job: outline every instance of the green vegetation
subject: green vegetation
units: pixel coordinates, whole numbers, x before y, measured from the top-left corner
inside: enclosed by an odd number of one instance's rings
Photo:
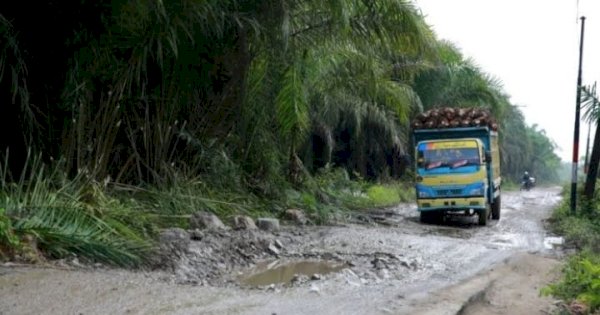
[[[295,207],[304,209],[314,223],[325,223],[337,212],[376,206],[387,206],[410,200],[412,196],[402,195],[399,190],[400,184],[379,185],[360,180],[351,180],[344,170],[339,169],[310,178],[310,189],[298,190],[288,187],[287,195],[266,200],[248,192],[220,190],[214,190],[199,181],[181,181],[167,190],[155,188],[142,189],[138,187],[113,184],[105,187],[80,175],[70,180],[60,174],[46,172],[38,158],[32,158],[31,170],[22,172],[31,176],[15,182],[6,182],[7,176],[0,177],[7,185],[0,195],[0,258],[7,259],[19,256],[24,259],[35,260],[39,258],[28,255],[37,250],[51,258],[79,257],[84,259],[122,266],[136,266],[143,263],[152,253],[152,240],[161,229],[176,226],[186,227],[190,215],[199,210],[207,210],[226,218],[235,214],[278,216],[286,209]],[[35,245],[29,243],[35,238]]]
[[[388,206],[392,205],[397,204],[402,200],[409,200],[410,198],[405,191],[412,191],[403,185],[397,184],[398,185],[380,186],[373,186],[367,190],[367,195],[372,202],[376,206]]]
[[[0,151],[3,155],[0,197],[3,247],[14,249],[32,243],[51,258],[72,255],[128,266],[141,264],[151,252],[153,238],[162,227],[185,226],[187,215],[205,209],[225,218],[234,214],[278,216],[286,207],[301,207],[318,223],[326,222],[339,211],[392,204],[411,197],[411,152],[408,121],[423,110],[445,105],[489,107],[500,123],[501,133],[501,163],[505,179],[516,179],[526,168],[541,182],[555,180],[555,168],[559,160],[543,130],[528,126],[517,106],[511,104],[500,83],[462,55],[454,44],[438,40],[413,2],[402,0],[271,0],[257,1],[217,0],[197,1],[83,0],[76,3],[21,1],[0,12],[0,105]]]
[[[590,313],[600,309],[600,206],[600,199],[586,200],[580,192],[579,207],[574,215],[570,210],[570,200],[567,195],[569,189],[565,187],[564,192],[565,198],[559,207],[555,210],[551,219],[551,226],[554,232],[564,236],[568,245],[576,248],[579,252],[570,258],[563,270],[563,279],[543,289],[542,294],[551,295],[570,302],[582,303],[588,306]]]
[[[15,234],[14,229],[12,226],[12,222],[9,217],[7,217],[5,213],[5,209],[0,209],[0,258],[6,258],[6,253],[8,253],[19,248],[19,239]]]
[[[556,232],[565,236],[566,240],[578,250],[578,254],[570,258],[563,272],[565,277],[559,282],[544,289],[543,293],[550,294],[573,303],[578,306],[585,305],[585,312],[596,313],[600,308],[600,196],[596,188],[598,179],[598,173],[600,161],[600,128],[596,128],[596,132],[592,146],[590,157],[585,157],[588,168],[583,189],[577,192],[577,207],[573,214],[569,205],[570,198],[566,198],[562,205],[556,209],[553,216],[552,225]],[[600,104],[595,84],[591,86],[586,86],[581,89],[584,118],[597,126],[600,121]]]
[[[569,301],[575,301],[583,303],[589,307],[589,312],[592,313],[600,308],[600,255],[589,252],[584,252],[570,258],[563,270],[564,278],[559,282],[548,286],[542,289],[542,294],[551,295]]]

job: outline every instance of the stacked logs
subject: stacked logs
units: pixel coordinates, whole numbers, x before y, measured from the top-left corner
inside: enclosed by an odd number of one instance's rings
[[[489,109],[473,107],[471,108],[463,108],[443,107],[441,108],[435,108],[418,114],[411,124],[413,129],[436,129],[464,127],[486,126],[495,131],[498,131],[498,125],[496,121],[491,115]]]

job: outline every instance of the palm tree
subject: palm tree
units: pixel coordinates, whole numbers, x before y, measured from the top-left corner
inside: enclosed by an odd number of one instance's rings
[[[251,67],[271,76],[250,74],[250,78],[263,77],[264,86],[251,90],[263,97],[263,103],[270,102],[264,99],[275,95],[276,116],[279,127],[278,133],[285,141],[290,159],[290,175],[299,170],[297,152],[301,147],[308,148],[307,140],[321,137],[326,145],[325,152],[332,152],[336,135],[343,133],[351,135],[346,141],[353,141],[352,158],[347,162],[364,174],[368,148],[363,144],[376,142],[365,140],[364,125],[367,120],[381,127],[383,137],[387,139],[385,146],[401,146],[402,133],[399,127],[407,122],[409,112],[419,104],[418,99],[408,84],[392,78],[392,61],[395,56],[415,56],[428,53],[433,39],[422,19],[411,4],[400,1],[357,1],[340,3],[342,10],[331,7],[329,15],[323,15],[324,9],[316,11],[311,7],[320,3],[307,1],[302,5],[297,6],[298,13],[291,8],[292,16],[283,43],[265,47],[265,52],[255,59],[257,67]],[[329,153],[326,163],[330,162],[333,154]],[[270,50],[285,47],[283,52]],[[266,123],[270,120],[254,117]],[[256,128],[256,124],[244,124]],[[311,130],[319,133],[310,135]]]
[[[500,132],[501,166],[505,178],[520,178],[523,171],[530,169],[531,153],[531,144],[527,134],[527,128],[523,114],[517,106],[510,105],[507,109],[504,117],[501,117],[501,130],[511,131],[509,132]]]
[[[584,189],[584,195],[589,199],[593,198],[598,174],[598,169],[600,162],[600,128],[596,128],[589,164],[588,172],[586,178]],[[584,118],[591,123],[595,123],[597,127],[600,120],[600,103],[596,91],[596,84],[590,86],[584,86],[582,89],[582,107],[584,111]]]
[[[65,158],[72,173],[86,168],[95,179],[113,178],[125,182],[168,183],[174,168],[181,167],[196,175],[217,172],[208,160],[227,159],[240,167],[248,181],[278,179],[284,167],[292,178],[300,173],[300,155],[308,165],[316,158],[320,164],[337,163],[363,176],[384,174],[389,161],[408,151],[408,119],[422,109],[445,104],[460,106],[485,105],[500,116],[508,102],[499,85],[449,43],[439,42],[412,2],[401,0],[334,0],[198,1],[188,0],[166,1],[115,0],[108,4],[85,0],[74,5],[55,2],[47,4],[41,17],[49,27],[40,33],[27,20],[32,18],[24,3],[2,13],[7,15],[1,21],[0,70],[12,68],[13,77],[0,76],[2,100],[11,103],[17,98],[22,106],[6,115],[27,141],[2,139],[2,148],[35,139],[41,143],[32,147],[55,158]],[[307,153],[314,146],[324,146],[322,157]],[[59,44],[46,53],[46,40]]]
[[[485,73],[471,59],[465,59],[459,49],[451,43],[441,41],[438,45],[439,58],[434,64],[430,64],[427,69],[418,75],[415,83],[417,92],[421,98],[425,109],[441,106],[455,106],[459,107],[480,106],[489,107],[495,114],[499,113],[501,106],[500,102],[506,98],[501,92],[502,87],[500,81]]]

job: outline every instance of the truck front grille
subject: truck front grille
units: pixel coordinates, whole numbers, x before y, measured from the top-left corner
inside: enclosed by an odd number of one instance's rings
[[[462,194],[462,190],[460,189],[437,189],[436,192],[437,196],[441,197],[454,196],[458,196]]]

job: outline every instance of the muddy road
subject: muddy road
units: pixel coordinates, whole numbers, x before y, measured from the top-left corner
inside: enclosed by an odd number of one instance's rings
[[[135,272],[95,267],[74,266],[73,262],[49,268],[6,265],[0,267],[0,314],[487,314],[528,314],[543,310],[553,302],[539,298],[537,289],[556,272],[560,250],[552,245],[553,236],[545,230],[543,222],[560,199],[560,187],[534,189],[528,192],[503,192],[502,217],[485,227],[477,226],[477,216],[450,218],[440,225],[421,224],[413,204],[403,204],[391,209],[373,211],[353,217],[334,226],[321,227],[309,226],[302,227],[286,226],[275,232],[253,231],[232,231],[195,234],[183,254],[174,256],[172,270]],[[533,308],[523,308],[514,302],[524,298]]]

